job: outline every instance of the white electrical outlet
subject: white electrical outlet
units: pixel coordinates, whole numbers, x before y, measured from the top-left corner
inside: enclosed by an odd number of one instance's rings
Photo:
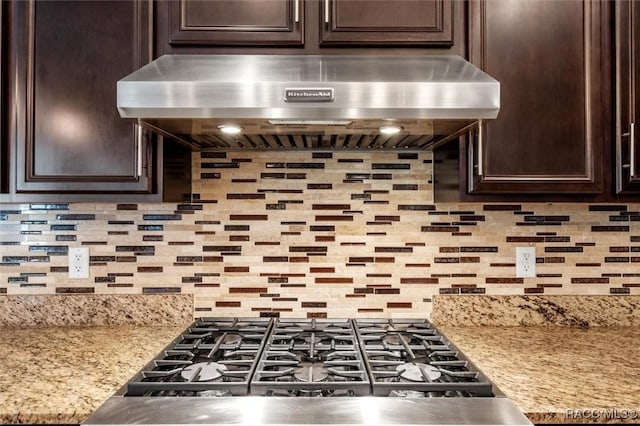
[[[69,278],[89,278],[89,247],[80,247],[72,248],[70,247],[68,251],[68,274]]]
[[[535,247],[516,247],[516,277],[523,278],[536,277],[536,260]]]

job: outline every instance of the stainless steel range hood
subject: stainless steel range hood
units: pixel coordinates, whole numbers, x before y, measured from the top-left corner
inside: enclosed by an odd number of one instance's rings
[[[118,82],[118,109],[122,117],[139,121],[141,125],[173,137],[194,148],[251,149],[283,148],[288,149],[317,149],[328,148],[427,149],[434,148],[468,130],[480,121],[497,118],[500,102],[500,84],[476,67],[458,56],[409,56],[233,55],[165,55]],[[224,126],[238,126],[242,130],[234,135],[223,132]],[[384,134],[382,130],[397,130],[396,134]]]

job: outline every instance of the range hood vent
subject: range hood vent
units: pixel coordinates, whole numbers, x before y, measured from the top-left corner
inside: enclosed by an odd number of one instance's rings
[[[459,56],[408,56],[238,55],[165,55],[119,81],[117,89],[118,109],[122,117],[135,120],[145,127],[173,137],[195,149],[215,148],[224,149],[432,149],[464,133],[481,121],[497,118],[500,101],[500,87],[498,82]],[[224,133],[230,126],[237,126],[235,134]]]

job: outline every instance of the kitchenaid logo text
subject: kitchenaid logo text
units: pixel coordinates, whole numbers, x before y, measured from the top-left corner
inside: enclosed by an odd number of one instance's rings
[[[311,88],[301,88],[291,89],[285,89],[284,98],[284,102],[334,102],[334,88],[328,88],[317,89]]]

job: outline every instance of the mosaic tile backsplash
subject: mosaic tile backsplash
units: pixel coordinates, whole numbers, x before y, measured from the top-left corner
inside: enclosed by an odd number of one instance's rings
[[[640,204],[531,204],[433,203],[432,154],[425,152],[228,152],[206,151],[194,154],[193,202],[188,204],[0,204],[0,294],[144,294],[185,293],[194,295],[195,315],[311,317],[401,316],[429,315],[434,294],[528,295],[533,294],[590,294],[622,296],[640,294]],[[68,279],[67,248],[90,247],[90,279]],[[515,278],[515,249],[519,246],[536,247],[537,278]]]

